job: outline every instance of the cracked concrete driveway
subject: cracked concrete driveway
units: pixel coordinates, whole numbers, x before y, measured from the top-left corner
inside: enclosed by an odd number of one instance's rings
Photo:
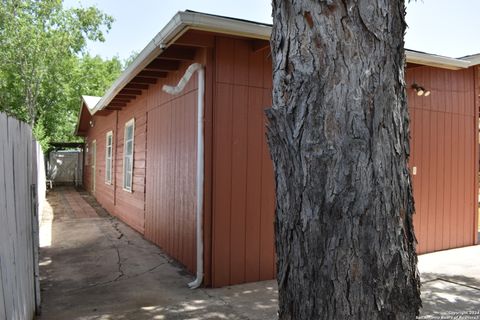
[[[160,251],[160,249],[142,238],[139,234],[109,215],[88,195],[70,188],[59,188],[49,193],[41,227],[41,252],[42,320],[172,319],[244,319],[261,320],[276,319],[277,303],[277,288],[274,280],[216,289],[188,289],[187,284],[193,278]],[[419,319],[480,319],[480,245],[419,256],[419,270],[421,274],[423,307]]]
[[[41,259],[40,263],[42,298],[42,320],[141,319],[270,319],[276,318],[277,292],[273,281],[218,289],[205,289],[189,290],[186,284],[194,279],[166,256],[162,252],[159,248],[145,240],[140,235],[118,220],[110,216],[86,193],[77,192],[72,188],[58,188],[49,193],[41,225]]]

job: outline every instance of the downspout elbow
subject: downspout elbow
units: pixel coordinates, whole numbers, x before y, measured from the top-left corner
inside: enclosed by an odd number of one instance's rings
[[[197,158],[196,187],[196,240],[197,244],[196,279],[188,284],[191,289],[195,289],[201,286],[203,282],[204,273],[203,270],[203,252],[204,248],[203,237],[203,209],[204,187],[204,109],[205,79],[203,66],[198,63],[194,63],[188,67],[184,75],[175,87],[166,85],[164,85],[162,89],[169,94],[176,95],[183,91],[191,76],[197,71],[198,76],[197,115]]]

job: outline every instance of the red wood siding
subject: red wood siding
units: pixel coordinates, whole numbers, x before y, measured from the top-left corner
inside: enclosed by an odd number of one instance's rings
[[[114,173],[116,182],[115,207],[112,213],[128,224],[140,233],[144,234],[145,214],[145,187],[146,165],[146,108],[147,98],[143,95],[138,97],[127,106],[118,112],[117,127],[117,133],[114,138],[115,159],[114,164],[115,169]],[[131,118],[135,118],[134,133],[133,174],[131,192],[123,189],[123,165],[124,143],[124,135],[125,125]]]
[[[113,131],[115,138],[115,130],[116,116],[115,111],[106,116],[94,116],[92,120],[94,121],[94,127],[88,128],[87,133],[88,137],[86,143],[88,150],[85,154],[86,164],[84,171],[84,185],[88,191],[93,192],[92,167],[92,142],[96,140],[96,180],[95,197],[102,206],[110,212],[113,212],[114,206],[114,180],[112,177],[112,184],[107,184],[105,181],[105,162],[106,140],[106,133],[109,131]]]
[[[190,80],[183,92],[175,96],[164,93],[161,89],[164,84],[176,85],[190,63],[183,64],[178,72],[171,72],[167,78],[163,79],[149,89],[148,95],[147,166],[146,222],[145,237],[160,246],[171,256],[184,265],[193,274],[196,270],[196,217],[195,213],[196,193],[196,141],[197,79],[196,74]],[[196,61],[203,62],[203,52],[199,52]]]
[[[214,287],[274,278],[274,235],[273,231],[274,215],[274,188],[273,171],[265,136],[265,126],[264,109],[271,105],[271,62],[268,50],[254,52],[250,41],[218,37],[216,41],[216,85],[214,97],[213,148],[213,187],[212,204],[213,210],[212,283]]]
[[[190,31],[177,41],[194,41],[199,46],[194,60],[206,65],[205,142],[204,257],[205,283],[214,287],[275,278],[274,228],[274,185],[273,170],[265,135],[264,109],[271,105],[272,70],[269,50],[256,50],[258,43],[239,38],[216,37],[204,32]],[[196,133],[196,109],[197,79],[193,77],[179,96],[165,94],[161,89],[164,84],[175,85],[191,62],[182,64],[179,71],[169,73],[167,78],[161,79],[121,110],[112,112],[105,116],[94,115],[94,128],[88,128],[87,144],[90,149],[93,139],[97,142],[96,196],[101,205],[158,245],[193,273],[196,269],[195,211]],[[473,70],[453,71],[427,67],[415,67],[407,70],[407,82],[411,120],[411,166],[417,167],[417,175],[413,176],[414,192],[417,213],[414,218],[420,253],[474,244],[474,220],[476,205],[476,171],[477,165],[475,87]],[[123,190],[123,152],[124,126],[131,118],[135,118],[133,187],[132,192]],[[113,185],[105,184],[105,137],[108,130],[113,130]],[[410,87],[414,81],[432,91],[430,97],[416,97]],[[84,179],[86,187],[91,191],[91,160],[85,166]]]
[[[146,143],[146,101],[145,97],[139,97],[126,108],[119,111],[112,111],[107,116],[93,115],[94,128],[88,128],[87,137],[88,154],[86,153],[87,161],[84,172],[84,185],[88,191],[93,192],[92,169],[92,142],[96,139],[96,186],[94,194],[98,202],[109,212],[119,218],[139,232],[144,234],[145,190]],[[134,117],[135,120],[134,143],[133,177],[132,192],[123,190],[123,164],[124,130],[125,123]],[[105,165],[106,135],[107,131],[113,131],[112,166],[112,184],[105,183]]]
[[[413,219],[418,242],[417,252],[422,253],[475,244],[474,219],[477,206],[476,195],[476,165],[477,157],[475,153],[476,129],[476,112],[473,69],[454,71],[430,67],[417,67],[407,70],[406,75],[411,121],[411,154],[410,165],[417,168],[417,174],[413,176],[413,183],[416,212]],[[414,82],[430,90],[431,96],[417,96],[410,87]]]

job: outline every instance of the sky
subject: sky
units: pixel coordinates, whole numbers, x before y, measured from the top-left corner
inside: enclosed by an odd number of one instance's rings
[[[177,12],[186,9],[268,23],[272,23],[271,12],[271,0],[64,0],[64,5],[68,7],[89,6],[94,5],[106,13],[114,17],[115,21],[104,43],[89,43],[88,50],[91,54],[109,58],[115,56],[126,59],[134,52],[140,52],[148,43],[167,23]],[[480,21],[478,14],[480,7],[480,0],[407,0],[407,14],[406,18],[408,27],[405,39],[405,48],[452,57],[460,57],[471,54],[480,53]]]

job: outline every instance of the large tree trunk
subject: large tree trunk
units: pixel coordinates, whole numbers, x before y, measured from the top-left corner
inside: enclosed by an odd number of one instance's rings
[[[280,319],[415,319],[421,305],[412,217],[414,210],[411,183],[407,165],[409,153],[409,124],[404,79],[404,53],[405,9],[403,0],[273,0],[273,32],[271,41],[274,73],[273,108],[266,112],[269,119],[268,137],[275,170],[276,186],[276,239]]]

